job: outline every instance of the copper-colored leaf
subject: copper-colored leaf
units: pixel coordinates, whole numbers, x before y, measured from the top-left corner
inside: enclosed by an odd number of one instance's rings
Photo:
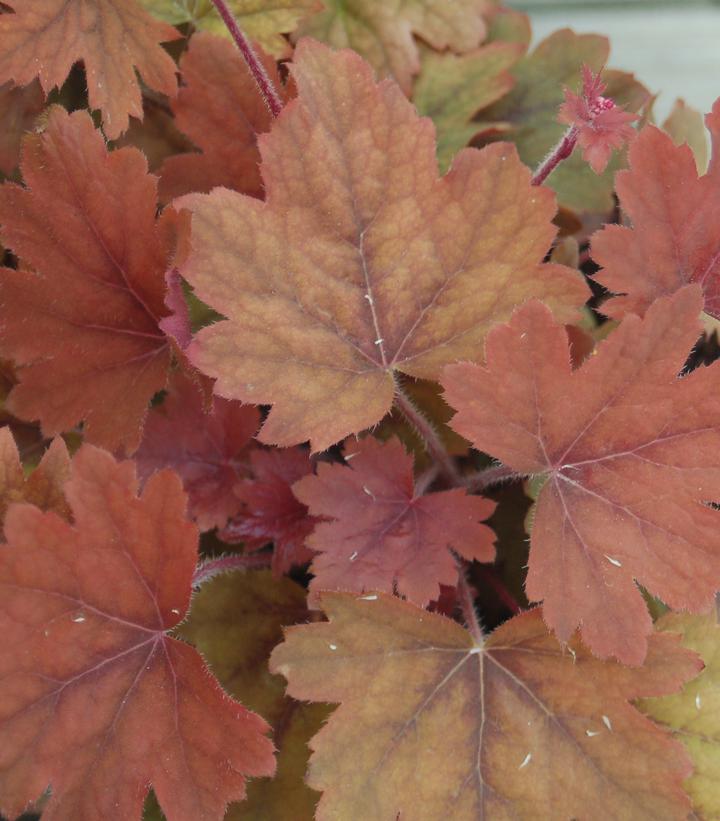
[[[315,554],[305,546],[306,539],[313,532],[317,519],[309,514],[307,507],[293,494],[292,485],[313,471],[308,451],[298,448],[287,449],[255,450],[250,455],[252,477],[238,484],[235,489],[236,496],[243,504],[243,510],[218,536],[226,542],[244,542],[246,550],[253,550],[273,542],[272,568],[276,576],[290,571],[293,566],[309,562]]]
[[[19,163],[21,141],[22,137],[32,126],[35,120],[44,107],[45,97],[38,82],[34,81],[26,86],[21,87],[8,83],[0,85],[0,171],[9,177]]]
[[[197,531],[184,517],[186,500],[178,478],[169,471],[151,477],[139,499],[132,463],[116,463],[108,453],[86,445],[75,457],[65,491],[73,511],[74,525],[30,505],[15,505],[8,511],[5,528],[8,544],[0,548],[0,631],[4,639],[0,651],[0,808],[13,817],[51,785],[51,795],[43,815],[58,821],[131,821],[140,817],[143,799],[151,783],[169,819],[221,819],[227,802],[244,797],[246,775],[270,775],[274,768],[271,743],[264,735],[268,728],[263,719],[229,698],[208,672],[196,650],[166,634],[186,617],[197,554]]]
[[[568,653],[546,630],[539,609],[523,613],[500,627],[480,646],[456,623],[381,593],[359,598],[344,593],[323,593],[322,603],[331,622],[289,628],[285,643],[273,652],[270,669],[287,676],[289,694],[299,699],[342,702],[323,729],[313,738],[308,784],[324,792],[318,806],[317,821],[361,816],[376,821],[417,821],[497,819],[634,819],[685,818],[690,805],[681,785],[691,766],[681,746],[627,703],[638,696],[677,691],[700,667],[697,657],[680,647],[676,636],[654,635],[644,667],[633,669],[596,659],[574,638]]]
[[[69,474],[70,459],[67,449],[62,439],[55,439],[43,456],[38,466],[27,477],[23,468],[18,450],[10,428],[4,425],[0,430],[0,534],[8,506],[15,502],[27,502],[33,504],[43,510],[52,510],[63,516],[67,516],[68,509],[63,490],[63,486]]]
[[[439,596],[439,584],[454,585],[457,581],[457,565],[450,548],[469,560],[491,561],[494,557],[494,533],[480,522],[492,514],[496,504],[481,497],[467,495],[464,490],[458,489],[416,496],[412,459],[396,438],[382,444],[371,436],[357,442],[347,441],[344,451],[348,466],[319,463],[317,474],[300,480],[293,489],[298,498],[308,506],[312,514],[332,520],[318,525],[307,544],[320,553],[310,567],[315,576],[310,586],[312,592],[323,589],[368,590],[396,590],[419,604],[425,604]]]
[[[199,332],[188,354],[201,370],[215,378],[218,395],[273,407],[259,437],[264,442],[290,446],[309,439],[317,451],[378,422],[392,406],[394,369],[423,378],[435,378],[444,364],[479,354],[488,326],[509,316],[513,307],[533,296],[542,297],[562,317],[569,317],[586,298],[586,286],[575,271],[541,262],[554,236],[554,198],[548,190],[530,187],[528,173],[511,146],[495,145],[482,152],[470,149],[460,152],[449,175],[438,180],[432,124],[421,119],[392,82],[375,85],[368,65],[352,52],[336,53],[308,40],[298,45],[293,70],[300,96],[286,106],[270,133],[260,138],[267,203],[226,190],[181,199],[193,212],[193,252],[182,272],[202,300],[228,318]]]
[[[687,144],[676,146],[671,137],[653,126],[646,126],[630,149],[630,170],[617,174],[616,187],[622,207],[632,222],[633,228],[615,225],[607,226],[592,238],[592,256],[603,269],[595,278],[610,291],[620,294],[603,304],[601,310],[609,316],[619,318],[630,312],[643,314],[658,296],[673,293],[691,281],[700,283],[705,296],[705,312],[720,319],[720,160],[715,159],[706,175],[699,177],[693,153]],[[720,99],[706,121],[712,137],[714,157],[720,157]]]
[[[165,400],[149,413],[140,446],[135,456],[141,478],[146,478],[159,469],[170,467],[179,474],[189,498],[189,511],[201,531],[224,526],[240,507],[240,502],[234,491],[236,484],[249,473],[249,445],[259,426],[258,408],[218,398],[213,398],[211,409],[205,406],[203,390],[192,378],[180,372],[172,377]]]
[[[149,401],[165,384],[171,348],[157,321],[169,311],[164,304],[166,268],[170,254],[156,220],[156,179],[147,174],[146,160],[138,150],[126,148],[110,153],[87,113],[68,114],[57,106],[50,114],[46,132],[26,138],[22,166],[26,187],[6,183],[0,190],[0,232],[4,241],[33,271],[2,269],[0,278],[3,321],[0,330],[0,353],[16,362],[20,383],[9,393],[8,408],[22,419],[40,419],[46,437],[68,430],[84,420],[87,440],[111,449],[124,447],[129,453],[136,448]]]
[[[38,78],[45,93],[64,82],[73,64],[79,60],[84,60],[90,107],[100,109],[103,116],[103,126],[108,138],[117,138],[128,126],[129,116],[142,118],[141,94],[135,70],[139,71],[147,85],[162,93],[172,95],[176,90],[175,63],[159,44],[180,37],[174,28],[153,18],[132,0],[44,0],[35,3],[23,0],[6,0],[15,13],[0,15],[0,83],[10,79],[20,86]]]
[[[482,14],[488,4],[485,0],[454,0],[450,3],[445,0],[323,0],[326,10],[310,17],[301,24],[297,36],[309,35],[336,48],[350,48],[367,60],[381,77],[392,76],[406,93],[410,92],[412,76],[418,72],[420,65],[417,45],[412,36],[417,35],[434,48],[440,50],[448,48],[457,52],[469,51],[478,45],[485,35],[486,29]]]
[[[643,320],[629,315],[576,372],[571,370],[566,333],[539,302],[521,308],[508,325],[496,327],[487,337],[487,367],[470,364],[448,366],[443,381],[449,403],[459,411],[451,424],[479,448],[497,457],[519,473],[545,476],[534,514],[526,591],[530,600],[544,600],[544,616],[561,640],[568,640],[578,625],[592,651],[632,664],[642,663],[652,622],[634,579],[673,608],[701,611],[709,607],[720,584],[720,512],[705,503],[720,499],[720,365],[702,368],[681,379],[676,378],[699,333],[700,294],[697,286],[688,287],[671,299],[657,300]]]
[[[272,116],[241,54],[232,42],[209,34],[199,34],[191,37],[189,49],[183,56],[180,63],[184,84],[172,106],[178,127],[194,141],[203,153],[186,153],[167,158],[161,169],[160,195],[166,201],[189,192],[207,192],[217,186],[224,186],[255,196],[262,195],[262,183],[258,166],[260,158],[257,146],[257,135],[269,129]],[[262,55],[264,65],[277,88],[284,91],[274,61]]]

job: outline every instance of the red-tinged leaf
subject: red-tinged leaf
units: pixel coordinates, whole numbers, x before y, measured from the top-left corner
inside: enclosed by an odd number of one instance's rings
[[[457,565],[450,549],[470,560],[491,561],[494,557],[494,533],[482,521],[492,514],[496,503],[458,489],[416,496],[412,460],[396,438],[383,443],[369,436],[359,441],[346,443],[344,454],[349,466],[320,463],[316,475],[303,478],[293,488],[297,497],[308,506],[311,514],[333,520],[318,525],[306,544],[321,554],[314,559],[311,569],[315,576],[309,588],[314,595],[321,589],[340,589],[361,591],[377,589],[398,592],[423,606],[440,595],[439,584],[454,585],[457,581]]]
[[[0,331],[0,355],[14,359],[20,383],[9,393],[8,408],[22,419],[39,419],[46,437],[69,430],[84,419],[86,439],[111,449],[135,450],[150,398],[165,386],[171,355],[169,342],[157,323],[166,313],[164,275],[170,256],[161,222],[156,224],[156,179],[148,174],[143,155],[130,147],[109,153],[101,136],[85,112],[68,113],[57,107],[50,113],[46,132],[26,138],[22,166],[26,187],[6,183],[0,190],[0,232],[4,241],[32,271],[2,269],[0,277],[3,322]]]
[[[139,499],[132,463],[116,463],[108,453],[85,445],[75,458],[65,491],[73,511],[74,525],[29,505],[13,505],[5,518],[8,544],[0,548],[0,630],[3,636],[0,658],[0,808],[13,817],[50,785],[51,793],[42,816],[50,821],[131,821],[140,817],[144,797],[152,784],[169,821],[221,819],[227,802],[244,797],[246,775],[272,775],[274,764],[265,721],[225,695],[194,648],[167,635],[186,616],[197,555],[197,530],[184,517],[186,500],[177,477],[168,471],[151,477]]]
[[[0,428],[0,536],[2,532],[2,526],[8,506],[15,502],[27,502],[33,504],[43,510],[52,510],[66,518],[69,511],[62,487],[69,476],[70,459],[65,443],[59,438],[53,441],[50,447],[43,456],[38,466],[27,477],[23,468],[18,450],[10,428],[6,426]]]
[[[252,478],[239,483],[235,489],[236,495],[244,505],[244,509],[218,536],[226,542],[244,542],[247,550],[259,549],[270,542],[274,544],[272,567],[276,576],[287,573],[294,566],[309,562],[315,554],[305,546],[305,542],[317,523],[317,519],[309,515],[307,506],[298,500],[291,489],[293,484],[313,471],[308,452],[299,448],[288,449],[256,450],[250,454]]]
[[[682,649],[676,635],[653,635],[644,667],[629,668],[595,658],[575,637],[568,653],[546,630],[539,609],[521,614],[500,627],[480,646],[456,623],[384,594],[360,597],[327,591],[321,598],[330,622],[290,627],[285,642],[273,651],[270,667],[288,678],[288,693],[297,699],[341,703],[314,740],[307,781],[311,787],[324,791],[316,815],[317,821],[357,818],[360,806],[362,817],[380,821],[417,821],[497,819],[584,819],[686,819],[690,803],[681,784],[692,768],[683,747],[628,703],[642,694],[674,693],[702,667],[696,655]]]
[[[161,168],[160,196],[165,201],[190,192],[207,192],[218,186],[228,187],[253,196],[261,196],[263,190],[259,167],[260,157],[257,145],[257,135],[268,130],[272,121],[272,116],[246,63],[233,42],[210,34],[202,33],[192,37],[188,51],[182,57],[180,67],[184,82],[176,100],[171,103],[177,126],[194,141],[203,153],[187,153],[168,158]],[[262,61],[276,87],[284,91],[274,60],[262,54]]]
[[[420,68],[418,48],[412,35],[417,35],[436,50],[450,49],[457,52],[469,51],[479,45],[487,31],[482,15],[493,4],[482,0],[455,0],[449,4],[446,0],[387,0],[323,0],[324,10],[301,22],[297,36],[307,35],[337,48],[350,48],[367,60],[381,77],[393,76],[402,89],[409,95],[412,77]]]
[[[575,271],[541,262],[556,232],[551,220],[556,208],[551,192],[530,186],[530,176],[511,146],[495,145],[481,152],[469,148],[459,154],[448,176],[438,179],[432,124],[418,115],[392,82],[375,85],[369,67],[353,52],[334,53],[316,42],[300,42],[292,69],[300,90],[260,142],[267,203],[223,189],[182,199],[193,212],[192,254],[181,272],[202,300],[228,318],[200,331],[188,354],[201,370],[216,379],[217,394],[251,403],[274,405],[259,437],[262,442],[287,446],[310,440],[316,452],[379,421],[392,406],[395,369],[420,378],[436,378],[445,363],[479,355],[488,326],[510,315],[513,307],[533,296],[541,297],[564,319],[586,299],[586,286]]]
[[[9,177],[18,165],[20,155],[20,149],[22,137],[32,126],[35,120],[44,107],[45,97],[38,82],[35,81],[23,87],[16,86],[11,83],[0,84],[0,171]]]
[[[177,87],[174,62],[159,44],[180,37],[173,27],[154,19],[133,0],[43,0],[37,3],[26,0],[6,0],[15,13],[0,15],[0,83],[10,80],[22,86],[37,78],[45,92],[62,85],[74,63],[83,59],[87,78],[89,106],[102,111],[104,132],[111,139],[118,137],[128,126],[129,116],[142,118],[141,94],[135,70],[139,71],[147,85],[164,94],[173,95]]]
[[[171,380],[168,392],[162,404],[149,413],[140,446],[135,456],[141,478],[146,478],[159,469],[171,468],[179,474],[189,498],[189,511],[201,531],[224,526],[242,505],[234,491],[236,484],[249,473],[249,446],[260,424],[258,408],[214,397],[211,409],[206,408],[202,387],[189,376],[178,371]]]
[[[642,663],[652,622],[634,579],[673,608],[701,612],[709,607],[720,584],[720,512],[705,503],[720,499],[720,364],[698,369],[680,380],[676,377],[699,334],[700,293],[696,285],[654,303],[643,320],[630,315],[577,371],[571,370],[566,334],[542,304],[533,302],[519,310],[509,324],[495,328],[487,337],[487,366],[460,364],[447,367],[443,381],[449,403],[460,411],[451,423],[462,435],[518,472],[545,476],[534,514],[526,592],[530,600],[544,600],[544,617],[563,642],[580,626],[584,640],[597,655],[614,656],[628,665]]]
[[[596,174],[601,174],[606,168],[614,150],[619,150],[636,135],[630,123],[639,118],[636,114],[625,111],[614,103],[612,99],[602,96],[607,87],[588,65],[584,65],[582,93],[578,95],[565,88],[565,101],[559,112],[558,121],[573,126],[577,131],[577,142],[583,150],[583,156]]]
[[[592,238],[592,256],[603,269],[596,277],[597,281],[616,294],[621,294],[604,303],[601,310],[611,318],[620,318],[628,313],[644,313],[657,297],[674,292],[691,282],[700,283],[705,296],[705,312],[720,319],[720,160],[720,99],[706,120],[713,142],[713,161],[706,175],[699,177],[694,156],[687,144],[676,146],[671,137],[653,126],[644,128],[629,150],[630,169],[617,175],[616,187],[622,207],[632,222],[632,228],[617,225],[607,226]]]

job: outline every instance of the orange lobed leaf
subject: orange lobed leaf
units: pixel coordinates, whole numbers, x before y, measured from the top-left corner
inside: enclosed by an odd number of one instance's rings
[[[396,438],[383,443],[371,437],[345,444],[345,458],[349,466],[319,463],[316,475],[303,478],[293,486],[294,493],[309,509],[311,514],[333,520],[318,524],[314,533],[307,541],[309,547],[318,552],[310,569],[315,576],[310,585],[311,596],[317,601],[317,591],[322,589],[367,590],[394,590],[422,605],[439,597],[441,583],[449,586],[457,584],[458,567],[450,549],[470,560],[492,561],[495,555],[493,530],[479,522],[487,519],[496,507],[494,502],[457,489],[421,495],[415,489],[412,458]]]
[[[167,635],[186,616],[197,555],[197,530],[184,518],[186,499],[177,476],[168,471],[152,476],[139,499],[132,463],[116,463],[109,454],[86,444],[75,457],[65,491],[73,512],[74,524],[29,505],[13,505],[5,518],[8,544],[0,547],[0,629],[4,638],[0,653],[0,808],[13,818],[50,785],[51,793],[42,817],[80,821],[140,819],[144,796],[152,784],[168,819],[221,819],[227,802],[244,797],[246,775],[271,775],[275,767],[265,721],[225,695],[195,649]]]
[[[613,318],[620,318],[628,313],[644,313],[657,297],[673,293],[688,283],[699,282],[705,295],[705,312],[720,319],[720,99],[705,120],[713,142],[713,160],[705,176],[698,176],[695,157],[687,144],[676,146],[671,137],[653,126],[646,126],[631,146],[629,154],[630,169],[616,175],[616,187],[622,207],[634,227],[611,225],[596,233],[592,240],[592,255],[603,270],[594,278],[611,291],[619,294],[603,304],[601,311]]]
[[[530,600],[544,600],[544,618],[563,642],[580,626],[585,643],[600,656],[614,656],[626,664],[641,664],[653,624],[635,579],[673,608],[700,612],[710,607],[720,583],[720,512],[706,503],[720,499],[720,364],[700,369],[681,379],[676,378],[699,334],[700,292],[694,285],[651,305],[644,320],[630,314],[579,369],[572,372],[565,330],[554,323],[548,309],[535,301],[519,310],[508,325],[499,326],[488,335],[485,367],[467,363],[447,367],[443,381],[449,403],[459,411],[450,424],[475,444],[522,474],[539,474],[547,478],[537,500],[533,521],[526,591]]]
[[[272,568],[276,577],[285,574],[294,566],[309,562],[315,553],[304,545],[307,538],[312,532],[317,522],[316,518],[309,515],[307,507],[293,493],[292,486],[302,478],[312,472],[312,463],[306,450],[294,448],[290,449],[254,450],[250,455],[252,478],[241,481],[235,488],[235,494],[243,505],[242,511],[218,534],[219,538],[230,543],[243,541],[246,550],[256,550],[272,542],[274,546],[272,558]]]
[[[488,326],[509,316],[514,306],[533,296],[542,297],[562,319],[571,317],[588,293],[577,272],[541,262],[555,234],[555,200],[548,190],[530,187],[530,172],[519,162],[514,147],[500,144],[478,151],[469,148],[458,155],[448,176],[438,179],[432,123],[418,116],[393,82],[374,83],[369,66],[351,51],[334,53],[322,45],[305,40],[298,45],[292,71],[300,92],[260,140],[266,203],[225,189],[177,201],[192,210],[193,252],[181,272],[202,300],[228,318],[200,331],[188,354],[200,369],[217,380],[218,395],[273,406],[259,440],[285,446],[309,440],[318,451],[381,420],[393,402],[395,369],[420,378],[436,378],[444,364],[479,354]]]
[[[675,692],[702,667],[698,657],[682,648],[676,635],[653,635],[644,667],[630,668],[595,658],[574,637],[567,653],[547,631],[538,608],[507,621],[479,646],[460,625],[384,594],[361,596],[326,592],[321,599],[329,622],[287,628],[285,642],[273,651],[270,667],[288,679],[288,693],[297,699],[342,703],[309,745],[313,750],[307,780],[311,787],[324,791],[315,817],[320,821],[361,816],[378,821],[406,818],[415,821],[498,819],[629,819],[686,818],[690,804],[681,784],[692,768],[681,746],[627,702],[645,693]]]
[[[22,465],[19,452],[10,427],[4,425],[0,430],[0,536],[2,532],[2,523],[9,505],[16,502],[28,502],[43,510],[52,510],[64,517],[68,516],[69,511],[62,487],[69,476],[70,460],[66,445],[62,439],[58,438],[53,441],[36,468],[27,477]]]
[[[15,86],[11,83],[0,84],[0,171],[9,177],[19,163],[21,142],[23,136],[32,126],[45,104],[45,97],[38,82],[35,81],[23,87]]]
[[[175,40],[180,36],[176,29],[153,18],[133,0],[44,0],[37,2],[22,0],[6,0],[15,13],[0,15],[0,83],[10,80],[22,86],[38,78],[45,93],[63,84],[73,64],[79,60],[84,60],[90,108],[101,109],[104,130],[109,139],[117,138],[128,126],[130,116],[143,119],[141,94],[135,71],[139,71],[147,85],[164,94],[173,95],[177,88],[174,62],[158,43]]]
[[[226,39],[204,33],[193,35],[180,63],[184,84],[175,100],[171,102],[177,126],[195,142],[202,152],[181,154],[168,158],[161,168],[160,196],[165,202],[188,192],[207,192],[217,186],[224,186],[258,197],[262,195],[262,182],[259,169],[260,156],[257,146],[257,135],[270,129],[272,116],[245,61],[234,44]],[[258,51],[261,59],[276,88],[287,98],[287,93],[280,80],[275,61]]]
[[[139,151],[127,147],[110,153],[86,112],[67,113],[58,106],[51,111],[45,133],[26,137],[22,165],[26,188],[7,183],[0,188],[0,232],[4,241],[32,271],[0,269],[0,300],[4,317],[0,333],[0,355],[14,359],[20,383],[9,393],[8,408],[22,419],[39,419],[46,437],[68,430],[84,419],[86,438],[92,443],[133,452],[139,442],[140,430],[151,397],[165,386],[171,355],[170,344],[157,323],[166,315],[164,273],[169,263],[168,218],[156,222],[156,179],[148,174],[145,159]]]
[[[149,412],[140,446],[135,455],[139,476],[144,479],[159,469],[171,468],[179,474],[189,498],[189,512],[202,532],[224,526],[231,517],[236,514],[241,504],[234,491],[238,481],[249,474],[249,459],[251,442],[261,422],[258,408],[213,397],[211,408],[206,408],[202,388],[188,375],[178,371],[171,379],[167,395],[162,404]]]

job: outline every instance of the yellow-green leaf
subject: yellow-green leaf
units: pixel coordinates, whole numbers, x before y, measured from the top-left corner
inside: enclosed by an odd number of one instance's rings
[[[335,48],[352,48],[371,64],[380,77],[393,76],[407,94],[410,90],[412,77],[419,69],[418,49],[412,35],[417,35],[435,49],[451,49],[458,52],[465,52],[477,46],[485,36],[486,29],[482,14],[486,4],[484,0],[323,0],[327,10],[309,18],[301,25],[298,36],[308,35]]]
[[[714,612],[703,616],[669,613],[657,621],[656,630],[681,634],[684,646],[697,652],[705,663],[705,669],[678,694],[641,700],[638,705],[650,717],[668,726],[674,731],[675,737],[686,746],[694,765],[694,772],[685,785],[693,803],[696,815],[703,819],[720,819],[720,627]]]
[[[518,59],[522,51],[521,47],[511,44],[498,42],[463,55],[456,55],[450,52],[437,52],[426,48],[422,49],[421,70],[415,86],[413,98],[419,113],[432,119],[437,129],[438,157],[442,172],[447,169],[453,157],[478,131],[479,125],[471,121],[474,114],[498,100],[512,88],[514,81],[508,70]]]
[[[305,590],[287,578],[274,579],[270,570],[262,570],[216,577],[203,586],[194,598],[189,619],[179,629],[180,635],[198,648],[225,689],[263,716],[273,726],[273,741],[278,750],[276,776],[271,780],[254,780],[249,783],[246,800],[231,807],[226,817],[227,821],[288,821],[288,808],[292,808],[292,821],[312,821],[318,795],[304,784],[304,774],[309,753],[307,742],[320,726],[331,708],[322,704],[300,704],[285,696],[282,677],[269,673],[268,662],[271,651],[282,639],[282,628],[308,619]]]
[[[319,0],[229,0],[229,6],[244,33],[262,46],[264,50],[278,57],[286,56],[288,52],[288,41],[280,35],[294,31],[301,18],[320,8]],[[189,23],[195,27],[228,37],[227,28],[217,13],[211,0],[139,0],[143,5],[156,16],[175,25]]]

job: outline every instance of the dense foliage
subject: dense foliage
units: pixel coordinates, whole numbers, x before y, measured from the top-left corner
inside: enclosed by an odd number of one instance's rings
[[[720,585],[720,368],[715,328],[720,317],[720,99],[706,119],[680,101],[661,128],[653,122],[653,94],[630,74],[607,68],[607,40],[562,29],[531,50],[528,18],[490,0],[5,0],[0,5],[0,295],[0,810],[11,820],[28,811],[56,821],[205,821],[601,819],[720,819],[720,636],[714,604]]]

